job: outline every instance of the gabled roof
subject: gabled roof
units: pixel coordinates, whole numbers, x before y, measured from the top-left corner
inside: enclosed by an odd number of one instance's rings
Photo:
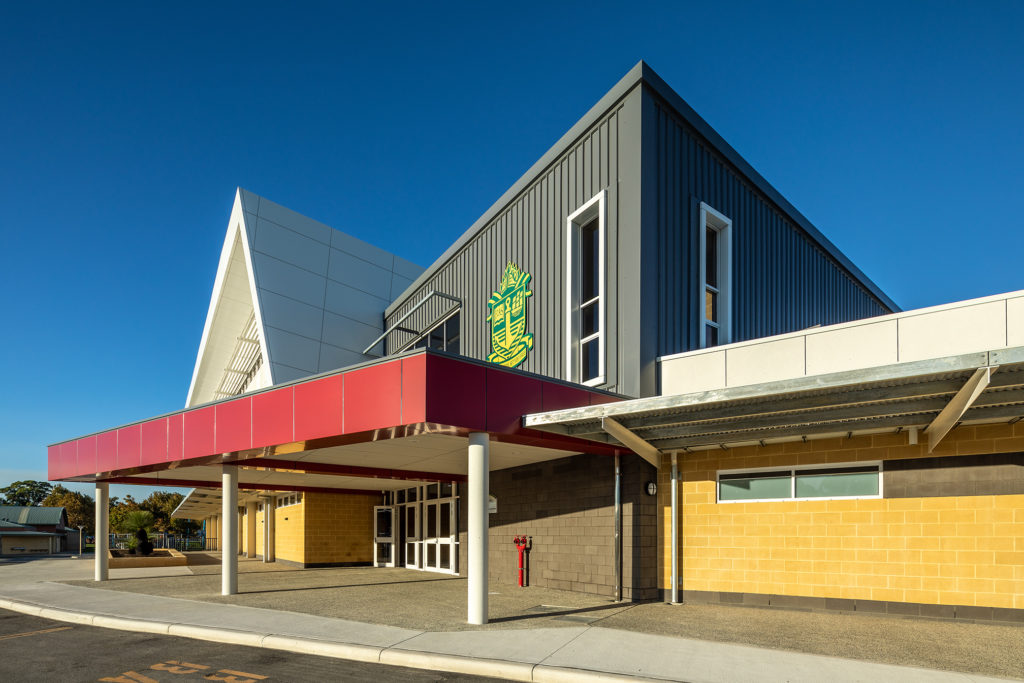
[[[702,137],[728,161],[734,168],[760,191],[858,282],[894,312],[902,309],[889,297],[762,176],[676,92],[646,62],[640,61],[575,124],[536,162],[454,243],[387,308],[386,315],[390,315],[445,264],[462,249],[517,197],[542,171],[553,163],[614,106],[636,88],[645,85],[665,101]]]
[[[370,360],[362,351],[382,330],[384,309],[396,293],[405,289],[423,268],[241,188],[237,189],[186,404],[192,406],[232,396],[244,385],[250,391]]]
[[[0,520],[11,522],[21,525],[57,525],[61,523],[65,513],[65,507],[15,506],[2,505],[0,509]]]

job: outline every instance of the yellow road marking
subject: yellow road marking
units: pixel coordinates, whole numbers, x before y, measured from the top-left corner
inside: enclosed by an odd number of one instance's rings
[[[134,671],[128,671],[116,677],[106,677],[98,679],[99,681],[109,683],[158,683],[160,682]]]
[[[220,681],[227,683],[255,683],[256,681],[266,679],[266,676],[225,669],[221,669],[215,674],[208,674],[204,676],[207,680]]]
[[[0,640],[4,640],[8,639],[43,634],[67,630],[74,628],[70,626],[65,626],[63,627],[58,627],[34,631],[0,636]]]
[[[150,669],[154,670],[165,671],[176,674],[189,674],[208,669],[209,666],[192,664],[175,660],[169,660],[165,662],[161,662],[151,665]]]

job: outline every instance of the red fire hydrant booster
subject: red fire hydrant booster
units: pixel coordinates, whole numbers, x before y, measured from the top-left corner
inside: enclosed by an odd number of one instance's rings
[[[525,535],[520,536],[518,535],[514,537],[514,543],[518,550],[518,587],[524,587],[524,556],[529,543],[529,537]]]

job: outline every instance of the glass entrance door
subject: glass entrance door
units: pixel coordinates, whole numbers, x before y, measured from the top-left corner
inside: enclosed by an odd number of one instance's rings
[[[424,504],[425,516],[424,532],[422,544],[424,556],[424,569],[442,572],[453,572],[453,556],[455,547],[454,530],[454,499],[428,501]]]
[[[420,520],[420,507],[418,503],[404,505],[403,513],[405,515],[404,519],[405,567],[415,569],[421,568],[422,564],[420,541],[421,537]]]
[[[387,506],[374,506],[374,567],[395,567],[395,541],[394,508]]]

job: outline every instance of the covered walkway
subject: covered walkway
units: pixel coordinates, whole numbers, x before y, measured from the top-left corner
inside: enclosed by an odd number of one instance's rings
[[[244,500],[250,507],[256,500],[247,492],[379,493],[431,482],[463,482],[466,495],[465,564],[467,568],[468,622],[486,624],[488,612],[487,520],[489,472],[576,454],[617,455],[624,448],[523,428],[520,417],[526,412],[585,406],[619,400],[611,394],[424,349],[166,415],[54,445],[49,448],[49,479],[96,482],[97,549],[95,579],[104,582],[108,577],[106,538],[109,483],[220,489],[219,549],[240,548],[239,504]],[[222,553],[221,593],[228,596],[238,591],[238,553]],[[265,557],[274,558],[273,517],[265,527]],[[254,530],[250,523],[245,531],[251,540]]]

